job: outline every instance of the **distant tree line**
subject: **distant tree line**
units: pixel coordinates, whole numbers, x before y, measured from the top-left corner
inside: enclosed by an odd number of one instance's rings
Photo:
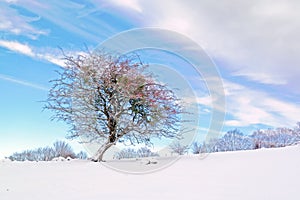
[[[14,153],[10,156],[8,158],[13,161],[50,161],[54,158],[58,157],[69,158],[67,157],[74,159],[74,158],[83,159],[87,159],[87,156],[88,157],[86,153],[82,151],[77,154],[73,151],[72,147],[67,143],[63,141],[55,141],[52,147],[42,147],[32,150],[26,150],[22,152],[18,152]]]
[[[116,153],[115,152],[114,158],[116,159],[133,158],[140,158],[149,157],[153,157],[160,156],[156,153],[151,151],[149,148],[145,147],[142,147],[138,149],[137,150],[132,148],[127,148],[123,149],[120,151]]]
[[[295,128],[287,128],[285,127],[273,129],[259,130],[254,131],[252,134],[248,135],[243,134],[242,132],[237,129],[231,130],[221,137],[213,139],[208,142],[198,143],[200,142],[194,142],[191,147],[192,153],[196,154],[205,153],[231,151],[248,150],[264,148],[273,148],[289,146],[297,144],[300,142],[300,121]]]
[[[281,127],[274,129],[266,129],[264,130],[260,129],[255,131],[251,134],[247,135],[236,129],[231,130],[219,138],[212,139],[207,142],[194,142],[190,147],[187,145],[183,145],[179,142],[174,142],[169,145],[172,153],[183,155],[190,151],[194,154],[231,151],[250,150],[264,148],[274,148],[294,145],[300,143],[300,122],[298,122],[296,127],[292,128]],[[69,158],[87,159],[87,154],[82,151],[77,154],[75,153],[69,144],[63,141],[56,141],[52,147],[43,147],[32,150],[26,150],[19,153],[15,153],[8,157],[11,161],[50,161],[54,158],[59,157]],[[114,159],[134,158],[153,157],[160,155],[156,152],[152,152],[149,148],[145,147],[138,148],[140,149],[127,148],[115,153]]]

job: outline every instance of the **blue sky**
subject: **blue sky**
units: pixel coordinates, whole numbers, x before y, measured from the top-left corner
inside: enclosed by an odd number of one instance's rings
[[[292,127],[300,118],[300,92],[299,88],[300,60],[298,53],[300,49],[300,21],[300,2],[289,0],[276,2],[267,0],[246,2],[190,0],[186,1],[176,0],[171,1],[113,0],[109,1],[93,0],[86,1],[80,0],[68,0],[62,1],[0,0],[0,90],[1,94],[0,103],[0,157],[18,151],[52,144],[56,139],[64,139],[67,133],[67,126],[61,122],[50,121],[51,112],[47,111],[42,112],[43,105],[40,101],[45,100],[47,96],[47,91],[50,87],[49,80],[56,78],[55,70],[59,70],[63,65],[60,47],[66,52],[76,54],[82,52],[86,46],[91,49],[95,48],[102,42],[118,33],[135,28],[154,27],[172,30],[185,35],[202,46],[215,63],[222,78],[226,99],[226,115],[223,132],[233,128],[238,128],[245,132],[260,128],[286,126]],[[212,101],[202,85],[205,84],[199,80],[199,84],[204,92],[195,99],[200,106],[200,130],[205,132],[209,123],[209,108]],[[80,151],[81,147],[75,140],[72,144],[76,150]]]

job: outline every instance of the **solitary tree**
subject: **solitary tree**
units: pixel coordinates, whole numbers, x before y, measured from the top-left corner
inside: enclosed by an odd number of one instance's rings
[[[153,137],[180,138],[179,130],[181,121],[180,116],[182,109],[177,98],[172,90],[165,85],[155,81],[153,75],[145,70],[147,66],[141,62],[138,56],[134,55],[120,57],[105,53],[101,51],[98,51],[75,57],[69,56],[65,56],[66,62],[66,67],[59,73],[60,77],[52,81],[53,85],[49,93],[45,108],[55,111],[53,118],[64,121],[70,125],[70,137],[82,137],[87,141],[99,141],[99,149],[93,157],[93,161],[102,161],[104,152],[119,141],[127,144],[144,143],[149,146]]]

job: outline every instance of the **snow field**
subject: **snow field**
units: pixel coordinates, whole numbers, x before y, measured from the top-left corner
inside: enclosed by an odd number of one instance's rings
[[[20,162],[0,161],[0,200],[80,200],[85,199],[94,200],[105,199],[116,200],[120,199],[131,200],[139,199],[148,200],[166,199],[179,200],[183,199],[190,200],[241,200],[280,200],[284,199],[293,200],[299,200],[300,172],[300,145],[282,148],[272,149],[263,149],[252,151],[213,153],[203,159],[198,155],[184,156],[169,167],[152,173],[136,175],[118,172],[107,167],[102,164],[88,161],[76,160],[59,162],[55,161],[49,162]],[[122,166],[134,166],[134,161],[121,161]],[[158,158],[158,166],[161,162],[162,158]],[[117,161],[109,161],[105,164],[113,163]],[[135,165],[142,165],[137,160]]]

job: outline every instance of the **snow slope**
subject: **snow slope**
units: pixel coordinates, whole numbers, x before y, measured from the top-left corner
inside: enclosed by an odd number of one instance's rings
[[[147,199],[175,199],[235,200],[280,200],[284,199],[293,200],[300,200],[300,145],[278,149],[264,149],[253,151],[219,153],[211,154],[203,160],[198,156],[185,156],[169,167],[153,173],[139,175],[135,175],[117,172],[106,167],[99,163],[76,160],[68,162],[16,162],[0,161],[0,200],[7,200],[88,200],[113,200],[120,199],[124,200]]]

